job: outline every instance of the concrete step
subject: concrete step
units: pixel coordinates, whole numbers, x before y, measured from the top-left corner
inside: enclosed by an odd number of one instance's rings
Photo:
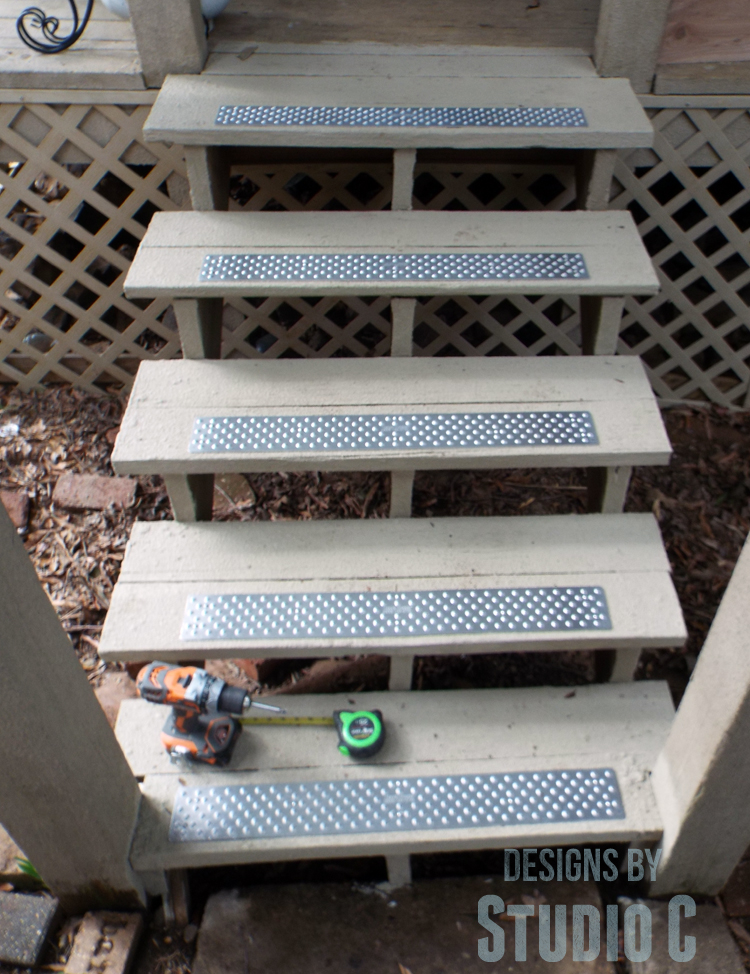
[[[467,212],[223,213],[177,212],[155,214],[125,280],[125,293],[132,298],[193,298],[265,296],[388,295],[405,297],[429,294],[552,294],[597,296],[648,295],[658,292],[658,279],[629,212]]]
[[[357,359],[142,362],[112,456],[118,474],[187,474],[289,470],[364,470],[645,465],[667,463],[671,452],[658,408],[640,360],[634,357],[448,358],[383,358],[365,361]]]
[[[290,714],[329,715],[335,708],[382,709],[387,741],[377,757],[355,764],[338,751],[332,729],[259,726],[243,733],[227,770],[170,763],[158,739],[166,710],[141,701],[124,702],[116,732],[134,773],[143,779],[143,800],[131,856],[134,867],[143,872],[257,861],[377,855],[391,856],[451,850],[609,843],[658,839],[662,826],[648,778],[671,725],[673,709],[667,685],[656,681],[629,684],[554,688],[404,692],[283,697]],[[234,812],[245,799],[238,789],[269,788],[314,791],[315,782],[323,782],[341,797],[326,809],[324,830],[310,818],[308,831],[293,816],[307,820],[304,799],[285,824],[286,810],[275,817],[280,828],[261,831],[252,822],[252,802],[237,831],[234,814],[213,816],[210,794],[196,795],[191,789],[209,789]],[[372,818],[373,828],[342,819],[348,790],[361,788],[374,793],[361,809]],[[395,795],[384,803],[403,825],[379,819],[380,793],[417,778],[410,801],[400,803]],[[447,806],[435,806],[448,822],[419,818],[419,810],[431,801],[425,789],[442,787]],[[619,789],[619,800],[605,783],[585,806],[578,792],[594,773]],[[192,822],[181,816],[186,796],[200,802],[206,818]],[[481,803],[477,791],[507,799],[497,810]],[[453,805],[469,808],[462,822],[449,812]],[[170,827],[175,801],[179,811],[170,840]],[[522,802],[508,802],[507,787]],[[212,834],[200,831],[210,822]]]
[[[380,653],[396,656],[439,653],[604,648],[634,650],[681,645],[685,629],[656,520],[649,514],[538,517],[409,519],[344,521],[211,523],[136,522],[101,637],[100,654],[106,660],[175,660],[232,657],[293,657]]]
[[[539,58],[476,57],[352,56],[344,50],[341,55],[305,53],[255,57],[242,62],[225,58],[200,76],[180,75],[167,77],[144,128],[145,139],[192,146],[238,145],[292,147],[503,149],[507,148],[616,149],[651,145],[652,127],[627,80],[595,77],[588,58],[550,58],[548,66]]]

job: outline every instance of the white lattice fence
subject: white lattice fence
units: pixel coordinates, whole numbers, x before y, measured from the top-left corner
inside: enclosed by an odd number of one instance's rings
[[[707,399],[723,405],[750,406],[750,156],[750,113],[745,109],[717,110],[660,109],[650,112],[657,134],[654,150],[636,152],[618,162],[612,207],[631,209],[659,273],[662,288],[658,295],[643,301],[627,300],[619,351],[639,354],[648,365],[655,390],[662,398],[684,400]]]
[[[110,384],[129,384],[141,358],[172,357],[180,351],[174,321],[166,302],[129,302],[121,294],[125,273],[153,212],[187,204],[187,185],[179,147],[145,147],[140,134],[149,106],[9,104],[0,107],[0,374],[26,388],[50,381],[67,381],[94,392]]]
[[[61,379],[94,390],[113,384],[129,385],[139,359],[179,355],[173,315],[166,302],[129,302],[121,295],[124,272],[153,211],[187,205],[183,163],[178,147],[143,145],[139,131],[148,106],[99,106],[0,105],[0,315],[0,374],[26,387]],[[707,399],[724,405],[747,406],[750,383],[750,257],[747,231],[750,226],[750,114],[744,110],[652,110],[657,136],[654,150],[635,152],[618,160],[612,206],[631,209],[662,276],[663,291],[654,299],[628,301],[621,336],[620,351],[643,356],[659,395],[670,400]],[[388,301],[353,296],[345,299],[233,299],[225,308],[224,355],[231,357],[368,356],[388,354],[390,326]],[[578,354],[580,333],[577,303],[551,298],[489,298],[480,294],[462,300],[426,297],[419,303],[414,351],[422,355],[499,355]],[[233,171],[231,208],[248,210],[384,209],[390,197],[391,171],[387,163],[237,166]],[[421,163],[416,170],[415,207],[435,209],[560,209],[574,206],[573,170],[556,165]]]

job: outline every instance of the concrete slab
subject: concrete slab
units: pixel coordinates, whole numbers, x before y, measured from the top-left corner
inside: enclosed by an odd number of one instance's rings
[[[477,922],[478,900],[489,893],[498,895],[506,902],[530,906],[535,914],[527,920],[527,961],[515,960],[514,919],[504,914],[496,918],[505,933],[505,956],[490,967],[496,974],[549,974],[550,962],[539,959],[538,904],[567,906],[567,951],[564,959],[553,964],[556,974],[571,974],[582,969],[582,962],[572,962],[572,904],[592,904],[605,915],[595,885],[583,882],[562,884],[504,883],[500,877],[472,878],[423,880],[391,893],[378,887],[353,887],[343,884],[304,884],[255,887],[244,891],[222,891],[209,898],[200,931],[193,974],[233,974],[250,969],[254,974],[307,974],[324,971],[328,974],[375,974],[403,970],[419,974],[486,974],[490,965],[478,957],[478,940],[488,934]],[[587,974],[612,974],[614,968],[605,961],[604,928],[600,958],[584,964]]]
[[[670,958],[668,948],[668,902],[649,900],[638,900],[650,907],[652,919],[652,952],[649,960],[642,962],[626,962],[626,969],[632,974],[680,974],[687,971],[691,974],[747,974],[738,948],[728,928],[727,923],[720,909],[713,905],[698,905],[696,916],[686,919],[683,914],[681,918],[681,947],[684,947],[684,936],[691,936],[696,938],[696,953],[694,958],[686,962],[679,962]]]
[[[37,964],[58,911],[58,901],[50,896],[0,892],[0,962],[27,967],[31,967]]]

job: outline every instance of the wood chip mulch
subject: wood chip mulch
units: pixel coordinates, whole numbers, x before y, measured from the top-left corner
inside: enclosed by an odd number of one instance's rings
[[[133,521],[172,518],[168,500],[160,478],[139,478],[135,504],[131,509],[79,512],[58,509],[51,499],[55,483],[64,472],[112,475],[109,457],[127,397],[92,396],[64,386],[26,394],[0,385],[0,490],[21,490],[30,498],[30,520],[24,543],[94,685],[106,668],[95,651]],[[626,510],[653,511],[660,523],[690,632],[686,648],[646,653],[639,676],[669,679],[677,696],[687,680],[750,527],[750,414],[698,406],[667,409],[663,415],[676,453],[669,467],[636,470]],[[414,516],[472,516],[583,513],[586,508],[585,474],[577,470],[507,470],[499,471],[418,473],[414,493]],[[388,502],[387,474],[276,474],[218,479],[214,515],[221,520],[386,517]],[[591,653],[533,654],[423,658],[418,662],[416,685],[422,688],[584,683],[597,678]],[[303,660],[292,673],[282,668],[274,673],[274,685],[297,682],[307,671]]]

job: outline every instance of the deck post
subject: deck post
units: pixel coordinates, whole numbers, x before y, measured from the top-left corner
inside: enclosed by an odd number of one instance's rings
[[[750,541],[746,543],[704,645],[664,747],[656,763],[652,779],[663,822],[662,857],[652,891],[656,895],[683,892],[714,896],[724,885],[750,842],[750,617]]]
[[[636,93],[649,93],[652,87],[671,0],[602,0],[594,48],[594,60],[600,75],[604,77],[628,77]]]
[[[140,790],[69,641],[4,508],[0,505],[0,683],[5,690],[0,715],[0,819],[68,913],[77,913],[95,907],[138,907],[144,904],[145,894],[127,859],[140,803]]]
[[[129,0],[131,19],[145,82],[147,87],[160,87],[167,74],[197,74],[202,70],[208,51],[205,25],[202,14],[200,0],[161,0],[158,4],[150,0]]]

